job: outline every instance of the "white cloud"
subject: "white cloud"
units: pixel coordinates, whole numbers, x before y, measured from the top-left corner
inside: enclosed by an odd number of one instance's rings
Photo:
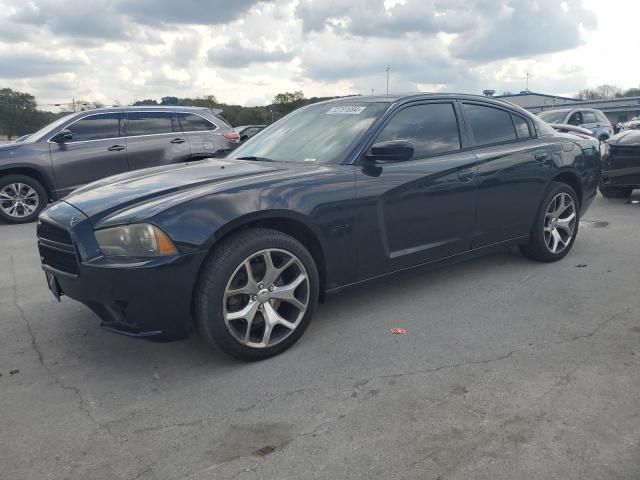
[[[476,93],[491,87],[499,92],[524,90],[526,72],[530,72],[530,89],[566,95],[605,82],[628,88],[640,84],[640,37],[634,35],[640,4],[630,1],[611,9],[596,0],[309,0],[239,0],[231,4],[218,0],[139,0],[34,0],[18,4],[11,0],[0,0],[0,86],[30,91],[43,103],[69,102],[72,97],[111,103],[116,99],[126,103],[137,99],[214,94],[225,102],[247,104],[267,103],[278,91],[302,90],[309,96],[380,93],[386,89],[385,66],[390,65],[391,91],[460,91]]]

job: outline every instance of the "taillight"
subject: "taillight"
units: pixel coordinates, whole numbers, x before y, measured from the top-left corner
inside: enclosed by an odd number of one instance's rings
[[[235,132],[233,133],[224,133],[223,135],[226,139],[234,141],[239,141],[240,139],[240,134]]]

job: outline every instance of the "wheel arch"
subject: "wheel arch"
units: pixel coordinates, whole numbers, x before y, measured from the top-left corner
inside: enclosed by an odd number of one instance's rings
[[[583,188],[582,183],[576,173],[572,171],[562,171],[553,177],[552,181],[564,183],[572,187],[578,197],[578,200],[581,206],[583,201]]]
[[[307,222],[304,216],[290,211],[282,210],[273,210],[250,213],[224,225],[216,231],[215,237],[209,245],[210,253],[224,239],[240,231],[252,228],[266,228],[279,231],[289,235],[304,245],[310,253],[315,261],[319,277],[319,301],[323,302],[325,297],[326,281],[326,259],[325,250],[320,240],[320,236],[316,229]]]
[[[50,200],[55,200],[54,195],[54,187],[47,176],[37,168],[26,166],[12,166],[1,170],[0,171],[0,178],[12,175],[22,175],[30,177],[39,182],[43,187],[45,189]]]

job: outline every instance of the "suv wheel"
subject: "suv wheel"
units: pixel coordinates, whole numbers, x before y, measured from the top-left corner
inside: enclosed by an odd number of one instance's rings
[[[196,290],[194,301],[196,321],[206,341],[238,359],[252,361],[266,359],[287,349],[299,339],[309,325],[317,303],[319,287],[317,268],[311,255],[303,245],[292,237],[281,232],[269,229],[255,228],[238,233],[225,240],[216,248],[205,262]]]
[[[623,187],[615,187],[600,185],[599,190],[604,197],[609,199],[614,198],[626,198],[630,197],[633,191],[633,188]]]
[[[522,254],[537,261],[548,262],[556,261],[564,257],[571,249],[577,235],[579,222],[579,204],[575,192],[569,185],[558,182],[553,182],[538,211],[531,234],[529,244],[521,247]]]
[[[9,175],[4,177],[0,178],[0,218],[11,223],[26,223],[35,220],[42,209],[46,206],[48,197],[45,189],[38,181],[30,177],[22,175]]]

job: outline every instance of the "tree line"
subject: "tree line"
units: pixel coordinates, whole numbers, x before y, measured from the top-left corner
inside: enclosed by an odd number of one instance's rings
[[[610,99],[640,96],[640,88],[623,89],[614,85],[604,84],[593,88],[586,88],[579,91],[574,98],[581,100],[595,100]]]
[[[302,91],[280,93],[274,96],[272,103],[266,106],[246,107],[240,105],[228,104],[218,101],[214,94],[195,98],[170,96],[163,97],[159,100],[153,99],[136,100],[132,105],[137,106],[153,105],[176,106],[191,106],[212,108],[224,110],[222,116],[233,126],[256,124],[269,124],[296,109],[305,105],[336,97],[316,97],[306,98]],[[13,138],[34,132],[58,118],[74,111],[80,111],[104,106],[98,102],[77,100],[70,104],[61,105],[65,111],[55,113],[38,109],[36,98],[28,93],[15,91],[8,88],[1,88],[0,93],[0,133]]]

